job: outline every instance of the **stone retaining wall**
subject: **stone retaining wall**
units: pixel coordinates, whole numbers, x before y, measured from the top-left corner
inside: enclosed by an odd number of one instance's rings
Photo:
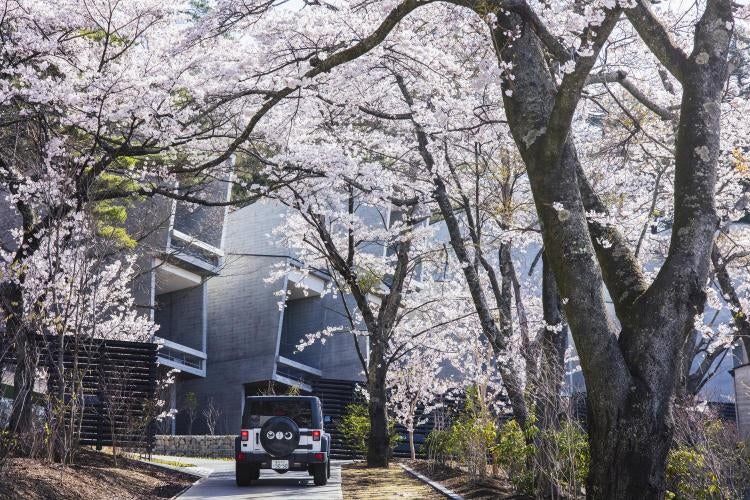
[[[218,435],[214,436],[208,435],[157,435],[155,441],[154,454],[187,456],[217,458],[233,458],[234,454],[234,444],[236,435]]]

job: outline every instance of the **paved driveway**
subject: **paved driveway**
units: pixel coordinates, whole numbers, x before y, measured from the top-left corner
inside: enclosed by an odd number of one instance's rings
[[[235,481],[234,462],[230,461],[199,459],[180,457],[168,457],[173,460],[178,460],[182,462],[195,463],[197,467],[182,470],[200,474],[205,477],[180,496],[178,500],[213,499],[284,499],[293,498],[306,499],[334,500],[342,498],[341,485],[341,466],[336,461],[332,462],[331,475],[326,486],[322,487],[315,487],[311,478],[306,472],[288,472],[282,475],[272,471],[261,471],[260,479],[248,487],[237,487]]]

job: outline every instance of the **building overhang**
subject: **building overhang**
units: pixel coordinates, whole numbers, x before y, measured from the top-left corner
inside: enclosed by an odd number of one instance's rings
[[[156,294],[168,293],[183,289],[190,288],[200,285],[203,279],[201,275],[169,262],[157,258],[155,262],[156,282]]]
[[[279,355],[277,358],[277,362],[298,370],[309,373],[316,376],[321,377],[322,375],[322,371],[316,368],[310,366],[290,359]]]
[[[288,274],[288,290],[290,299],[302,298],[310,296],[321,296],[325,290],[327,285],[327,281],[318,275],[311,272],[305,272],[294,267]]]
[[[302,390],[308,392],[312,392],[312,386],[306,383],[298,381],[280,374],[273,374],[273,380],[281,383],[291,387],[298,387]]]
[[[224,252],[223,250],[173,228],[172,231],[172,237],[180,240],[189,246],[195,247],[197,248],[215,255],[219,257],[224,257]]]
[[[187,268],[193,272],[203,275],[218,275],[220,271],[220,267],[209,263],[196,257],[189,255],[177,248],[169,247],[164,255],[164,260],[174,263],[176,265]]]

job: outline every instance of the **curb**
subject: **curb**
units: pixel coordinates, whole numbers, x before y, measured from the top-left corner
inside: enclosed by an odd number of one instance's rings
[[[186,468],[180,468],[163,464],[155,463],[147,460],[141,459],[133,459],[153,466],[167,470],[179,472],[196,477],[197,479],[191,484],[187,486],[180,491],[168,500],[174,500],[182,495],[191,488],[206,479],[210,476],[210,474],[206,476],[200,476],[197,474],[184,470]]]
[[[449,498],[453,500],[466,500],[462,496],[455,493],[436,481],[434,481],[418,472],[403,464],[399,463],[399,466],[403,469],[408,473],[421,481],[427,484],[439,492]]]
[[[200,477],[200,478],[190,485],[187,486],[175,495],[174,496],[170,498],[170,500],[174,500],[181,496],[185,493],[192,488],[210,477],[210,475],[208,476]]]

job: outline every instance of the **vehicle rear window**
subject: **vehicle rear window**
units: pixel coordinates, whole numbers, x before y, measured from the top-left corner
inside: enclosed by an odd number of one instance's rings
[[[308,401],[294,401],[272,400],[267,401],[257,400],[247,400],[243,417],[243,428],[258,428],[265,424],[266,421],[275,416],[284,416],[290,418],[301,428],[312,428],[312,404]]]

